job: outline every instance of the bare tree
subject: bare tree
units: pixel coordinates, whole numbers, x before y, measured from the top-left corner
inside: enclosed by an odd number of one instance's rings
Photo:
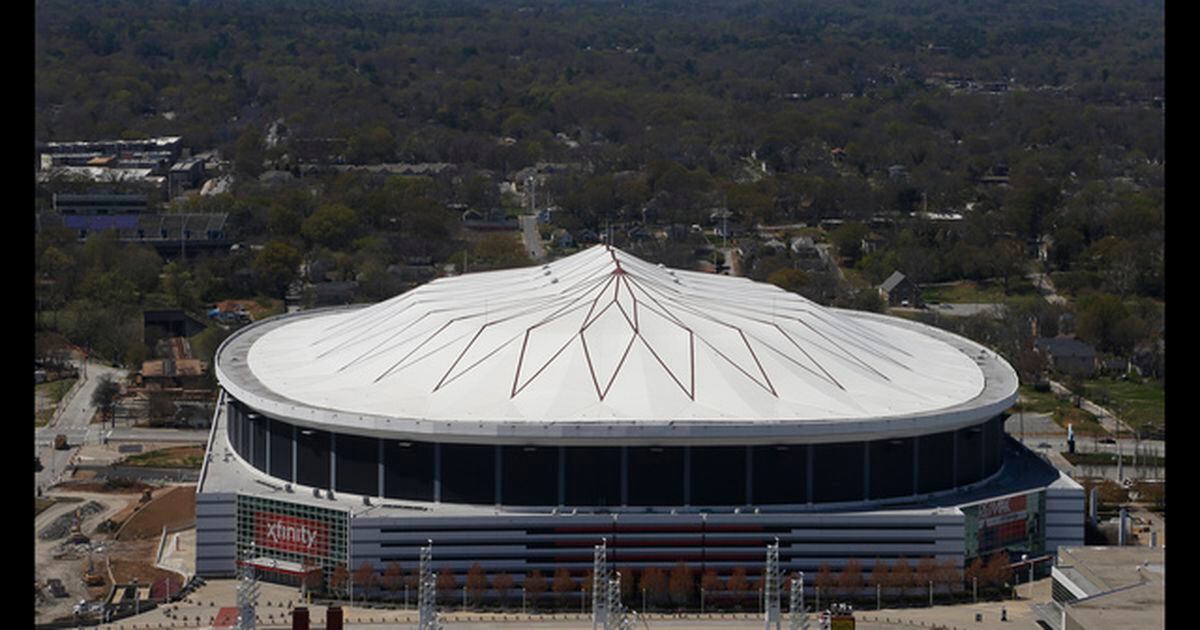
[[[375,568],[369,560],[364,560],[355,571],[353,576],[354,581],[352,586],[358,588],[364,597],[367,596],[375,581],[376,576],[376,572]]]
[[[469,569],[466,575],[465,586],[468,596],[476,607],[481,603],[484,592],[487,590],[487,579],[484,571],[480,564],[476,561]]]
[[[524,589],[532,606],[536,607],[542,594],[547,590],[547,582],[540,570],[535,570],[527,576],[524,582]]]
[[[393,561],[388,563],[381,579],[381,584],[384,589],[390,592],[393,597],[403,588],[403,569],[399,563]]]
[[[842,595],[848,598],[852,598],[857,597],[863,586],[864,580],[861,565],[857,559],[850,559],[846,566],[838,577],[838,586]]]
[[[503,573],[493,577],[491,581],[491,586],[496,592],[502,607],[506,608],[510,590],[512,589],[515,581],[511,574]]]
[[[566,594],[576,590],[576,584],[571,577],[569,572],[564,568],[558,568],[555,572],[552,584],[552,590],[556,595],[557,603],[560,608],[565,606]]]
[[[692,570],[681,560],[672,568],[669,578],[669,593],[671,602],[677,606],[681,607],[685,606],[690,602],[695,586],[695,580]]]

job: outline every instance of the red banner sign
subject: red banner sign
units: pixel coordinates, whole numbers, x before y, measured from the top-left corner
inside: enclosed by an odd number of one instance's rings
[[[329,548],[329,541],[327,525],[319,521],[258,511],[255,515],[255,543],[260,547],[312,555],[327,555]]]

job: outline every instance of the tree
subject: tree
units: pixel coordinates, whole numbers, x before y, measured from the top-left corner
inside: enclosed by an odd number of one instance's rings
[[[928,585],[931,581],[937,581],[938,573],[938,566],[936,560],[930,556],[924,556],[918,561],[912,577],[913,586],[918,590],[923,587],[927,589]]]
[[[708,569],[703,574],[701,578],[701,589],[708,595],[723,592],[724,586],[715,569]]]
[[[113,414],[117,397],[120,393],[120,385],[114,382],[110,374],[102,374],[99,378],[91,400],[92,405],[100,410],[102,417],[102,421],[106,419],[111,422],[115,422]]]
[[[331,590],[335,593],[343,592],[348,585],[350,576],[349,572],[344,564],[338,563],[334,569],[330,577],[330,581],[329,585]]]
[[[945,586],[948,592],[953,593],[958,591],[963,586],[963,571],[955,566],[954,561],[947,559],[937,564],[935,583]]]
[[[736,567],[731,574],[726,584],[726,590],[739,606],[746,592],[750,587],[745,568],[741,567]]]
[[[864,579],[862,572],[861,565],[857,559],[850,559],[838,578],[838,586],[841,593],[844,597],[852,598],[856,597],[863,586]]]
[[[829,237],[837,249],[838,255],[843,258],[848,266],[853,266],[862,255],[862,241],[867,235],[868,231],[866,226],[860,223],[847,223],[835,229]]]
[[[400,591],[403,590],[403,581],[404,575],[402,567],[398,562],[393,561],[388,563],[381,580],[381,584],[383,588],[391,593],[393,597]]]
[[[671,602],[677,606],[681,607],[685,606],[690,602],[695,586],[695,581],[691,569],[687,567],[686,563],[681,560],[672,569],[669,576],[669,593]]]
[[[819,589],[827,598],[832,596],[834,588],[837,586],[838,581],[830,565],[826,562],[822,562],[814,579],[814,586]]]
[[[527,576],[524,582],[524,590],[527,595],[530,605],[536,608],[539,602],[541,596],[547,589],[547,582],[540,570],[535,570]]]
[[[876,557],[871,572],[868,577],[868,585],[879,590],[881,596],[884,589],[890,586],[890,566],[880,558]]]
[[[506,608],[509,594],[515,582],[514,578],[511,574],[503,573],[493,577],[491,581],[492,589],[496,591],[501,606]]]
[[[457,589],[457,582],[454,573],[448,569],[443,571],[438,572],[435,585],[439,597],[443,603],[448,605],[454,602]]]
[[[362,596],[367,597],[376,580],[376,570],[372,563],[368,560],[364,560],[355,571],[353,576],[354,580],[353,586],[358,589]]]
[[[265,291],[271,295],[285,298],[290,284],[299,277],[299,267],[301,260],[299,252],[289,244],[279,241],[271,241],[260,250],[252,262],[252,270],[260,285]]]
[[[487,588],[487,580],[486,575],[480,563],[476,562],[467,571],[465,585],[467,594],[473,604],[477,606],[481,603],[483,595]]]
[[[1007,554],[1004,550],[999,550],[990,555],[984,569],[985,582],[989,585],[998,587],[1003,585],[1009,581],[1011,576],[1010,565]]]
[[[246,177],[256,177],[262,173],[265,154],[265,149],[262,136],[257,130],[251,129],[242,134],[236,142],[234,150],[234,169],[237,174]]]
[[[309,241],[336,251],[341,251],[349,245],[358,230],[358,217],[356,212],[346,205],[334,203],[320,206],[307,218],[301,223],[301,233]]]
[[[889,585],[899,590],[899,595],[903,598],[906,593],[906,589],[909,585],[912,578],[913,570],[905,557],[901,556],[892,566],[889,575]]]
[[[767,277],[767,282],[775,285],[787,291],[798,293],[804,288],[808,280],[808,274],[801,270],[790,268],[782,268],[770,273]]]
[[[668,578],[661,568],[651,567],[643,570],[639,584],[639,588],[646,593],[648,603],[657,606],[666,603],[669,592]]]
[[[555,571],[552,583],[552,590],[557,596],[557,602],[560,608],[564,606],[567,594],[576,590],[576,585],[569,572],[564,568],[560,568]]]

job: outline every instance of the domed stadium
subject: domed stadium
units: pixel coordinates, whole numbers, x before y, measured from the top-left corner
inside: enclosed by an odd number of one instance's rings
[[[609,545],[619,550],[618,524],[685,523],[703,533],[724,519],[763,522],[762,534],[818,517],[831,525],[881,518],[913,523],[958,522],[955,544],[936,553],[963,561],[963,510],[942,508],[1067,483],[1005,438],[1004,419],[1017,397],[1017,375],[999,355],[975,342],[908,319],[825,307],[776,287],[740,278],[665,268],[602,244],[544,265],[441,278],[381,303],[301,311],[240,328],[219,348],[214,365],[222,393],[197,505],[236,502],[241,511],[280,514],[284,525],[321,521],[311,510],[346,512],[341,528],[322,525],[325,551],[341,540],[343,562],[361,555],[379,563],[416,554],[408,533],[425,540],[481,522],[533,522],[522,533],[568,525],[580,532],[609,532]],[[477,545],[464,547],[499,568],[541,562],[546,569],[590,562],[590,547],[581,542],[579,559],[561,547],[554,554],[487,551]],[[237,558],[270,548],[260,516],[237,518]],[[274,546],[269,562],[304,575],[315,565],[292,543]],[[702,544],[650,554],[639,562],[692,561],[695,554],[729,569]],[[232,549],[214,555],[212,566],[228,567]],[[311,506],[298,512],[277,509],[280,502]],[[789,562],[808,563],[799,547]]]

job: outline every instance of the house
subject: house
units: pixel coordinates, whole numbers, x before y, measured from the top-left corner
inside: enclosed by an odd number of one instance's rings
[[[600,243],[600,236],[593,230],[589,228],[583,228],[576,231],[574,237],[575,242],[581,245]]]
[[[1091,345],[1070,336],[1061,335],[1051,338],[1039,338],[1034,340],[1034,350],[1044,355],[1054,371],[1069,374],[1078,374],[1084,376],[1090,376],[1095,372],[1097,352]]]
[[[575,243],[574,237],[565,229],[560,228],[554,230],[551,234],[551,241],[554,247],[559,248],[567,248],[574,247]]]
[[[898,306],[920,308],[923,304],[920,289],[912,280],[899,271],[895,271],[879,286],[880,296],[891,306]]]

